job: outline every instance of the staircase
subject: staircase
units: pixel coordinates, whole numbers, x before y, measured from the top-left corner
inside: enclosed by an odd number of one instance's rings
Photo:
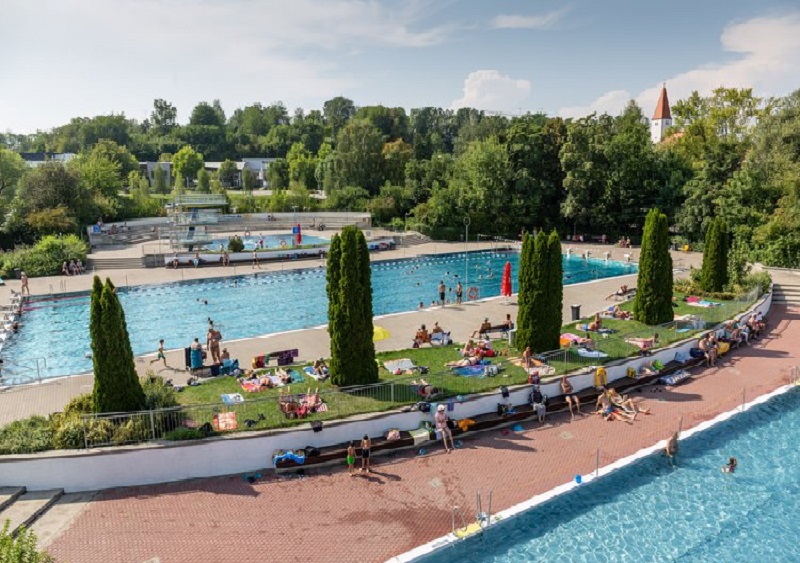
[[[86,271],[110,270],[115,269],[136,269],[143,268],[144,265],[142,257],[115,258],[99,258],[89,257],[87,261]]]
[[[800,283],[775,283],[773,286],[773,303],[778,304],[800,306]]]
[[[12,536],[17,534],[23,526],[28,527],[53,505],[64,493],[63,489],[58,489],[28,492],[25,487],[2,487],[0,491],[0,523],[10,520],[9,532]]]
[[[416,233],[393,237],[396,247],[411,247],[431,242],[430,237]]]

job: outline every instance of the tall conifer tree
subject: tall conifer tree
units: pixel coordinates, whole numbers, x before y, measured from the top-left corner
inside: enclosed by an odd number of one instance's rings
[[[723,219],[716,217],[711,222],[706,232],[703,254],[703,260],[701,274],[700,285],[705,292],[722,292],[728,281],[728,256],[729,252],[728,243],[729,236],[726,225]]]
[[[332,240],[328,258],[328,271],[329,323],[328,327],[331,343],[331,380],[335,385],[342,386],[373,383],[379,381],[373,339],[373,314],[370,261],[366,240],[362,232],[356,226],[349,226],[342,230],[341,235]]]
[[[643,232],[638,275],[637,290],[634,302],[634,313],[637,320],[649,325],[661,324],[671,321],[674,315],[672,306],[673,284],[672,257],[669,253],[669,238],[667,217],[657,209],[652,209],[647,215]]]
[[[542,322],[543,340],[542,345],[546,351],[558,349],[562,323],[563,297],[563,268],[561,248],[561,242],[557,233],[554,229],[549,236],[547,243],[548,261],[547,272],[547,286],[545,290],[549,311],[548,315]]]

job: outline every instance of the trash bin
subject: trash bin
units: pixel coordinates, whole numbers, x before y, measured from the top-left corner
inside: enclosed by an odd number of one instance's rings
[[[13,271],[14,275],[14,279],[18,279],[17,280],[21,279],[21,269],[17,268],[16,267]]]
[[[571,319],[572,321],[576,321],[580,320],[580,309],[581,305],[577,304],[573,304],[572,306],[571,304]]]
[[[513,348],[515,344],[516,329],[510,329],[508,332],[508,344],[509,348]]]

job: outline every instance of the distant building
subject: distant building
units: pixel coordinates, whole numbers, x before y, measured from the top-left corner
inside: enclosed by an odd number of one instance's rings
[[[147,178],[151,187],[155,184],[155,171],[157,167],[161,167],[165,172],[165,182],[167,186],[171,186],[172,172],[172,162],[156,162],[149,161],[145,162],[139,162],[140,173]]]
[[[242,174],[245,169],[251,170],[255,177],[257,187],[268,187],[267,176],[266,176],[269,165],[279,159],[276,158],[257,157],[248,157],[236,162],[237,174],[233,182],[231,187],[242,187]],[[209,172],[218,171],[222,163],[220,162],[204,162],[204,168]]]
[[[29,167],[36,168],[49,161],[53,161],[65,163],[77,156],[75,153],[62,153],[40,152],[21,152],[20,155]]]
[[[656,108],[650,125],[651,131],[651,139],[654,144],[658,144],[664,139],[667,128],[672,126],[672,120],[666,87],[663,85]]]

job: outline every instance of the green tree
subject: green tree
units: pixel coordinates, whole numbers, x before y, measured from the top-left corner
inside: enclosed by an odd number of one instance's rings
[[[119,179],[124,180],[132,172],[139,172],[139,166],[138,161],[135,156],[131,153],[127,147],[122,146],[111,140],[101,139],[93,147],[90,154],[93,157],[101,157],[119,166]]]
[[[288,162],[284,159],[279,159],[269,164],[266,173],[266,178],[269,188],[274,191],[277,190],[283,190],[289,187],[289,167]]]
[[[93,282],[90,309],[90,332],[92,344],[94,375],[94,385],[92,397],[93,411],[98,413],[115,412],[131,412],[143,409],[145,405],[145,397],[136,370],[123,310],[116,293],[116,289],[108,278],[104,285],[96,275]]]
[[[669,253],[669,237],[667,217],[657,209],[653,208],[648,214],[646,218],[643,232],[638,275],[637,290],[634,302],[634,314],[637,320],[648,325],[654,325],[666,323],[673,319],[672,297],[673,279],[672,259]]]
[[[0,196],[5,200],[10,201],[13,197],[16,190],[17,184],[27,170],[27,167],[24,161],[18,153],[0,147]]]
[[[46,551],[39,551],[37,544],[37,538],[34,532],[29,530],[23,526],[17,534],[13,535],[10,532],[10,522],[6,518],[0,530],[0,562],[5,563],[52,563],[53,559]]]
[[[255,186],[255,176],[253,172],[250,168],[244,168],[242,175],[242,181],[243,189],[247,192],[251,192]]]
[[[561,242],[558,234],[555,230],[550,233],[547,242],[548,264],[546,268],[546,287],[545,292],[549,311],[541,324],[543,346],[547,350],[555,350],[559,348],[563,313],[563,267],[561,247]]]
[[[299,183],[309,189],[314,190],[318,187],[315,175],[317,165],[317,161],[312,152],[305,148],[303,144],[298,142],[293,144],[286,157],[289,168],[289,175],[290,181]]]
[[[182,175],[179,172],[175,174],[172,192],[170,193],[174,196],[177,195],[181,195],[185,193],[185,181]]]
[[[210,105],[206,102],[200,102],[193,109],[190,117],[189,124],[195,126],[211,126],[222,127],[225,123],[225,117],[223,112],[221,115],[221,108],[217,108],[219,102],[215,102],[215,106]]]
[[[172,158],[173,170],[176,176],[180,175],[188,179],[193,179],[199,170],[203,168],[203,155],[193,150],[191,146],[187,145],[179,150]]]
[[[236,163],[231,160],[227,159],[221,163],[219,170],[219,180],[223,187],[229,188],[235,185],[238,175],[238,171]]]
[[[329,319],[328,330],[331,342],[331,360],[329,365],[332,383],[339,386],[362,385],[378,382],[378,373],[373,339],[373,317],[371,275],[368,247],[363,232],[353,225],[343,228],[341,235],[333,235],[328,256],[327,290],[329,302]]]
[[[153,173],[153,189],[155,193],[160,194],[165,194],[169,191],[168,187],[167,174],[166,170],[162,167],[160,162],[156,164]]]
[[[384,180],[384,160],[383,153],[384,137],[380,130],[368,122],[360,121],[350,121],[339,133],[337,137],[336,153],[338,158],[338,185],[343,186],[356,186],[366,189],[372,194],[377,193]]]
[[[706,233],[703,251],[703,259],[701,271],[700,285],[705,292],[719,292],[723,291],[728,281],[728,273],[729,235],[725,222],[719,218],[714,218],[711,222]]]
[[[385,143],[382,151],[384,159],[385,178],[388,183],[395,185],[399,185],[403,184],[405,177],[405,169],[407,164],[413,156],[413,147],[401,139]]]
[[[524,349],[529,345],[533,352],[539,353],[556,348],[552,344],[550,335],[541,329],[548,323],[548,317],[552,317],[552,305],[548,301],[547,289],[549,282],[548,277],[549,258],[548,237],[540,230],[535,237],[530,234],[524,235],[518,278],[518,298],[519,304],[516,340],[518,349]],[[559,310],[558,319],[560,328],[561,314]]]
[[[120,175],[120,165],[98,154],[92,152],[71,160],[67,166],[74,169],[78,172],[81,183],[86,190],[93,192],[97,195],[104,196],[108,198],[116,198],[122,186],[122,179]]]
[[[208,172],[205,168],[201,168],[197,175],[197,189],[198,193],[205,194],[211,193],[210,186],[210,177]]]
[[[155,99],[153,105],[153,110],[151,113],[151,121],[158,135],[168,135],[177,125],[177,108],[165,100],[161,99]]]
[[[323,111],[325,123],[330,130],[330,136],[335,139],[339,132],[356,113],[356,109],[352,100],[339,96],[324,102]]]

